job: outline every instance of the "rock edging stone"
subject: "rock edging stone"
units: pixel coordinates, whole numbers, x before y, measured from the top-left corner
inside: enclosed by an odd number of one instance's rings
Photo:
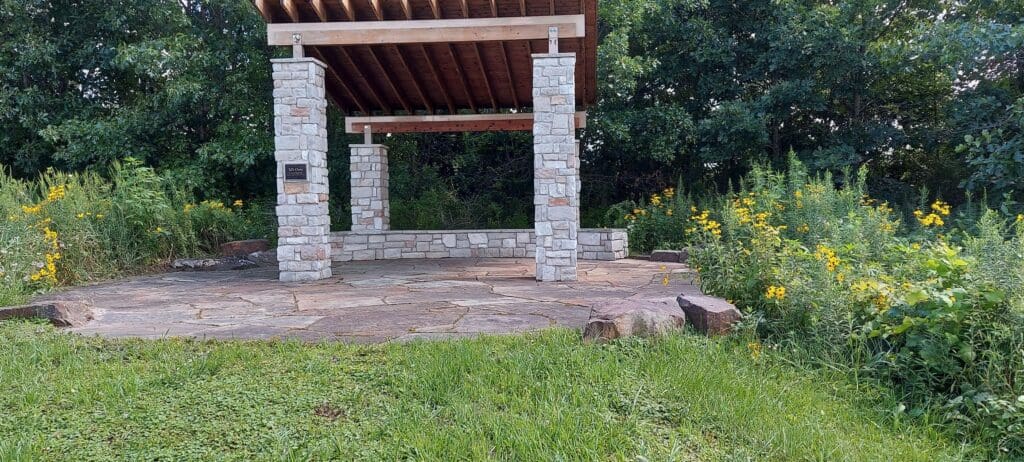
[[[706,335],[723,335],[731,332],[734,325],[742,319],[742,314],[734,305],[723,299],[701,295],[680,295],[677,299],[677,303],[695,329]]]
[[[65,302],[48,302],[35,304],[6,307],[0,307],[0,321],[12,319],[34,319],[39,318],[48,320],[54,325],[60,327],[78,327],[86,324],[93,319],[93,313],[87,308],[77,304]]]
[[[657,300],[635,301],[625,300],[617,302],[597,305],[592,308],[591,317],[584,329],[583,335],[584,341],[605,341],[632,336],[658,336],[680,331],[686,324],[686,314],[669,299],[662,301]]]

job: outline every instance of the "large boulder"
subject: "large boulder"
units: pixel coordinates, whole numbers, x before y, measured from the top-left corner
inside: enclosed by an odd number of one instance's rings
[[[626,300],[597,305],[592,308],[591,317],[584,329],[583,338],[587,341],[606,341],[629,336],[654,336],[663,335],[681,330],[685,326],[686,315],[671,299],[638,301]]]
[[[257,252],[264,252],[269,250],[269,241],[265,239],[254,239],[229,242],[220,245],[221,255],[227,257],[236,257],[241,258]]]
[[[0,321],[11,319],[47,319],[54,325],[60,327],[78,327],[84,325],[93,319],[92,312],[87,308],[77,304],[65,302],[42,302],[35,304],[6,307],[0,307]]]
[[[723,299],[701,295],[680,295],[677,300],[679,306],[695,329],[707,335],[722,335],[730,332],[734,324],[741,320],[742,316],[740,312],[734,305]]]

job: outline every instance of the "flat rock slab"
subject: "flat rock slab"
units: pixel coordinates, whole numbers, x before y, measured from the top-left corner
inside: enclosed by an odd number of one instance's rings
[[[80,304],[61,302],[43,302],[34,304],[8,307],[0,307],[0,321],[10,319],[47,319],[54,325],[60,327],[73,327],[85,325],[94,318],[90,309]]]
[[[654,250],[650,256],[650,261],[656,262],[675,263],[685,263],[688,258],[688,252],[685,250],[681,251],[669,250]]]
[[[69,289],[40,298],[36,304],[69,303],[91,310],[96,319],[69,329],[80,334],[110,337],[224,339],[248,340],[293,339],[310,342],[379,343],[393,341],[433,340],[536,331],[553,327],[584,329],[595,305],[613,304],[658,306],[667,310],[666,293],[699,294],[699,289],[679,273],[688,271],[684,265],[635,260],[579,263],[580,281],[571,284],[539,283],[533,279],[534,259],[450,259],[351,262],[335,265],[331,279],[303,284],[279,283],[276,268],[259,267],[246,271],[175,272]],[[662,282],[666,274],[672,276],[667,287]]]
[[[664,335],[681,330],[686,324],[686,315],[671,298],[640,301],[632,300],[620,300],[605,302],[594,307],[583,334],[584,339],[588,341],[604,341],[633,336],[647,337]]]
[[[742,314],[734,305],[723,299],[701,295],[690,295],[682,294],[677,299],[678,304],[696,330],[707,335],[722,335],[730,332],[735,324],[741,320]]]
[[[220,246],[221,255],[228,257],[245,257],[251,254],[269,251],[269,241],[265,239],[253,239],[251,240],[234,241],[225,243]]]

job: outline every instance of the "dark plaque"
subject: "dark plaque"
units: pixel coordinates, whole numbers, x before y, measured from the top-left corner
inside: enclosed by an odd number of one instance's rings
[[[285,172],[284,170],[285,177],[285,181],[308,181],[308,169],[306,164],[285,164]]]

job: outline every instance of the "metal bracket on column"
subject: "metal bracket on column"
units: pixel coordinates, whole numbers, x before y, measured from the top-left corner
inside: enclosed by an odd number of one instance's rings
[[[304,51],[302,43],[302,34],[297,33],[292,34],[293,48],[293,58],[300,58],[304,57]]]
[[[549,27],[548,33],[549,37],[549,47],[548,54],[554,54],[559,52],[559,29],[557,26]]]
[[[364,127],[364,144],[368,145],[373,144],[372,137],[372,128],[370,124],[365,124]]]

